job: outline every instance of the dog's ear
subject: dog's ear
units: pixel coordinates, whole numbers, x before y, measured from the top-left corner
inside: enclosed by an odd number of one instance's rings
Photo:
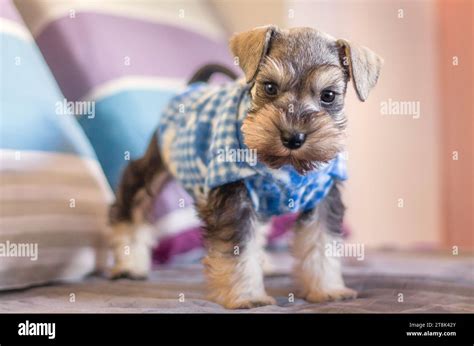
[[[276,26],[261,26],[248,31],[236,34],[230,39],[230,48],[233,54],[238,60],[239,65],[245,74],[246,80],[248,83],[252,82],[256,75],[260,64],[268,51],[272,37],[277,30]]]
[[[360,100],[364,102],[367,98],[370,90],[374,87],[377,82],[383,62],[383,59],[381,58],[368,48],[350,43],[345,40],[338,40],[337,42],[343,51],[343,64],[348,66],[351,78],[352,78],[354,87]]]

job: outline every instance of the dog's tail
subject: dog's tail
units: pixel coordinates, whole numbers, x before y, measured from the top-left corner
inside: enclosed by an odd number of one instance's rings
[[[188,85],[198,82],[208,82],[212,75],[216,73],[220,73],[225,75],[231,79],[236,80],[238,76],[235,72],[226,67],[222,65],[216,64],[209,64],[200,68],[193,76],[189,81]]]

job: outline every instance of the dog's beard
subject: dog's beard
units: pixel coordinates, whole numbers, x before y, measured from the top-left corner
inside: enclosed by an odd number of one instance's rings
[[[267,105],[257,112],[250,111],[243,123],[242,128],[245,144],[251,149],[256,149],[258,160],[272,168],[277,169],[287,164],[292,165],[299,174],[304,174],[331,160],[342,150],[344,134],[331,117],[326,112],[308,113],[299,116],[293,115],[287,116],[284,111],[271,105]],[[302,132],[306,134],[306,140],[300,148],[293,150],[286,148],[281,141],[281,131],[291,131]]]

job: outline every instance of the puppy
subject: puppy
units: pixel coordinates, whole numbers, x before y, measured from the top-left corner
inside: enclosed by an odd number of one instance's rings
[[[211,86],[205,83],[192,83],[185,92],[175,97],[161,116],[159,125],[144,157],[130,163],[124,173],[109,217],[113,229],[112,240],[115,256],[114,277],[145,278],[149,270],[151,241],[146,217],[150,202],[168,179],[177,179],[194,198],[197,211],[204,224],[204,237],[207,254],[203,261],[211,299],[229,309],[249,308],[276,303],[264,289],[262,268],[265,226],[272,216],[290,212],[299,214],[295,227],[293,251],[296,261],[295,275],[300,296],[313,303],[357,297],[356,292],[344,286],[339,258],[325,255],[325,245],[340,238],[344,208],[339,187],[346,176],[345,162],[342,157],[345,125],[344,104],[347,83],[351,78],[360,101],[365,101],[377,81],[383,60],[367,48],[334,38],[311,28],[296,28],[284,30],[270,25],[235,35],[230,41],[230,48],[245,75],[244,79],[219,86]],[[256,153],[257,161],[249,160]]]

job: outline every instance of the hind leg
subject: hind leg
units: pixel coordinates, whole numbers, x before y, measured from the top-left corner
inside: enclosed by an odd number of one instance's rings
[[[151,267],[152,227],[147,217],[151,207],[153,199],[167,180],[169,176],[161,160],[156,136],[154,136],[144,156],[137,160],[131,161],[124,171],[117,193],[116,200],[110,209],[109,221],[112,228],[110,239],[114,257],[114,266],[111,272],[111,278],[127,277],[134,279],[146,278]]]

